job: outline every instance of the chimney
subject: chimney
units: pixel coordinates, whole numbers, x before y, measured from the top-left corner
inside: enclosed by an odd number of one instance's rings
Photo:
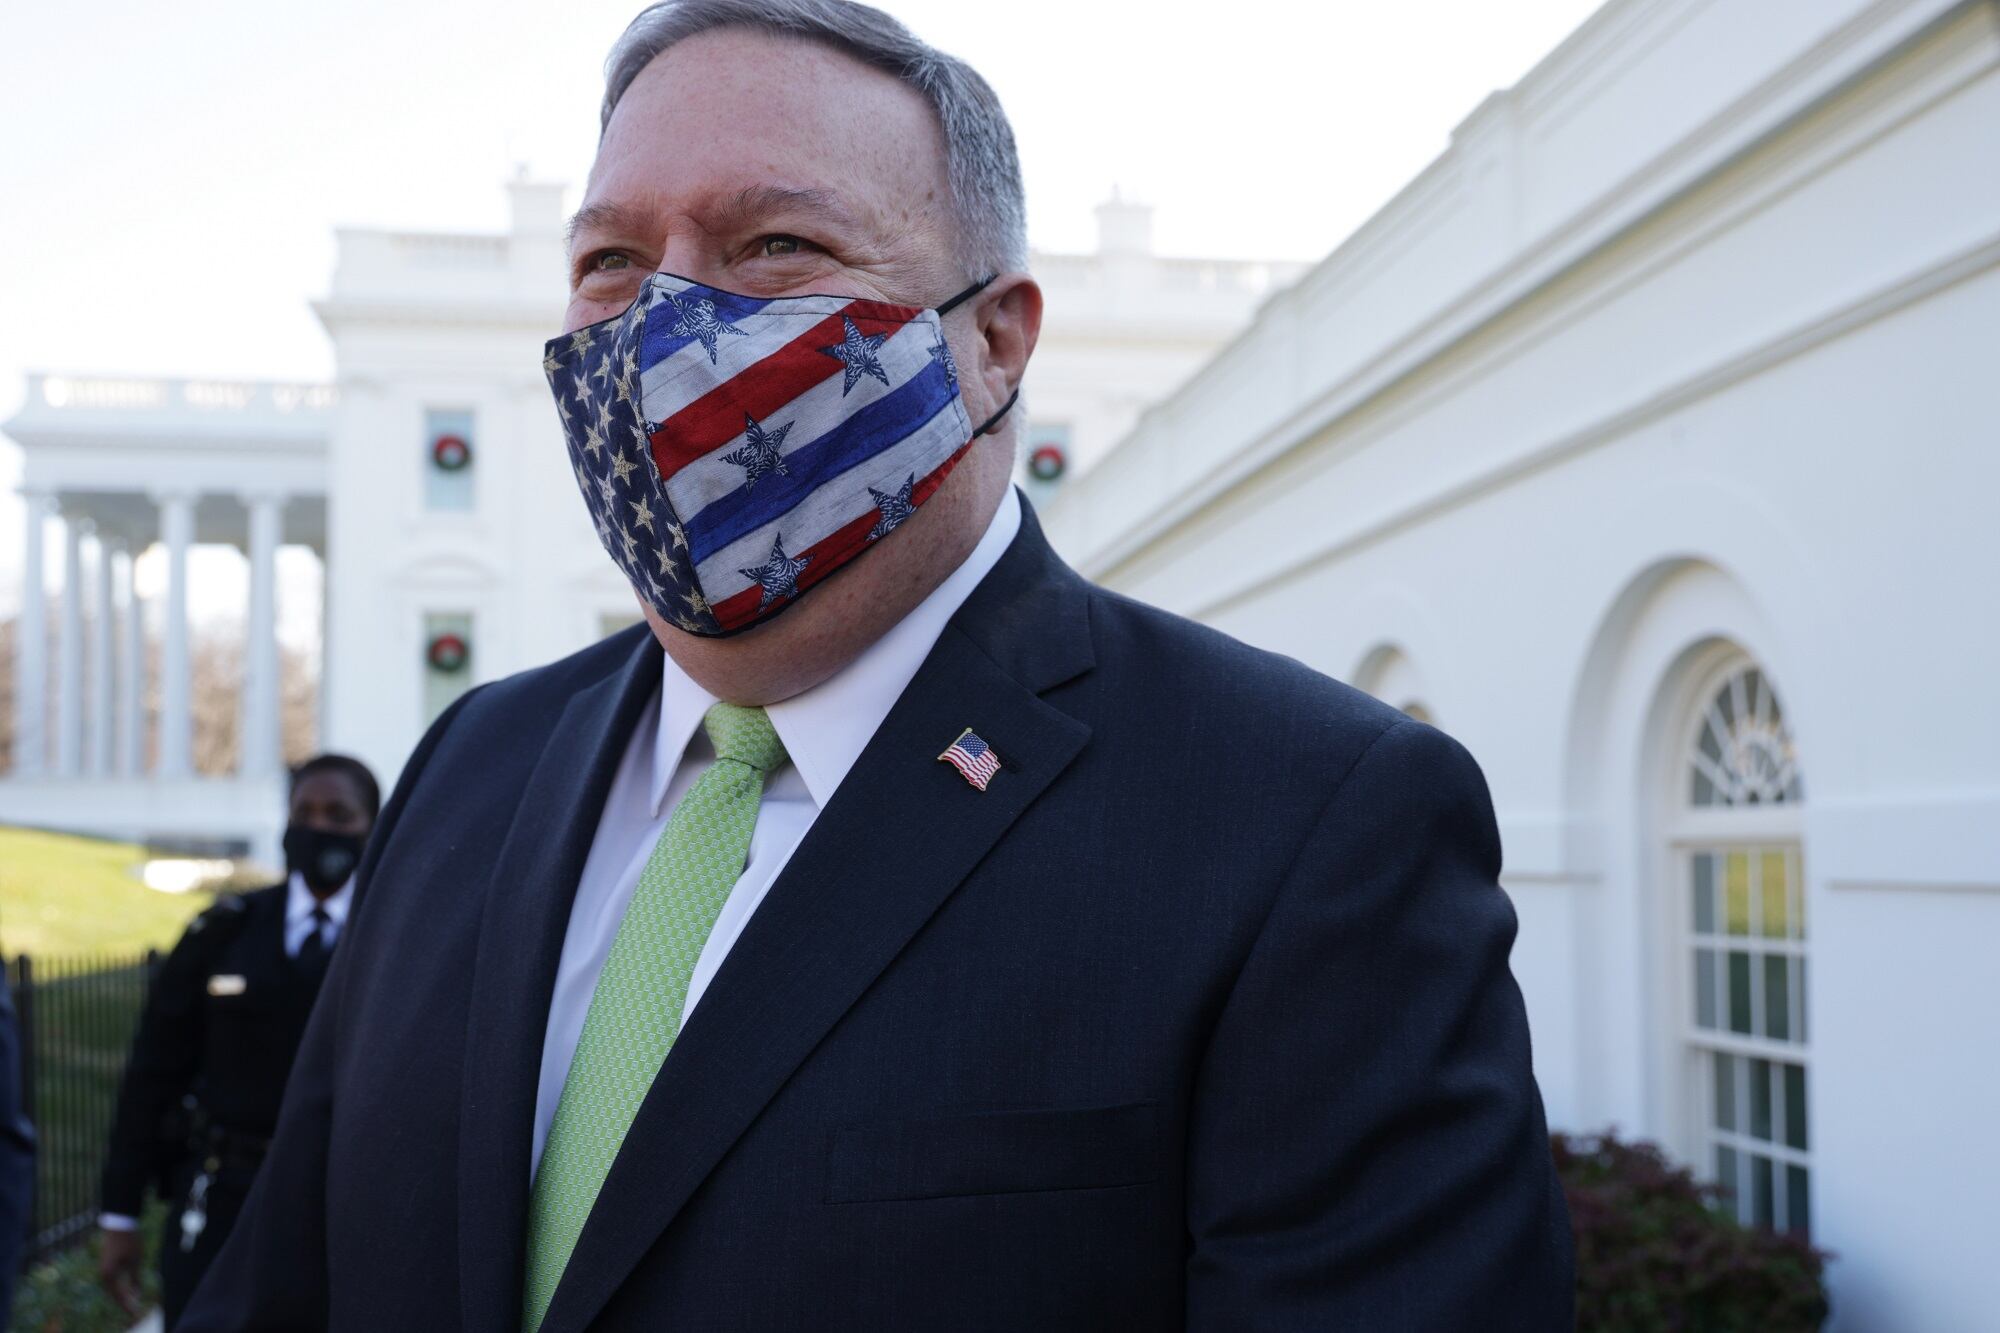
[[[561,234],[562,229],[563,186],[559,183],[530,180],[524,165],[517,169],[515,177],[507,183],[510,233],[519,237],[544,237]]]
[[[518,294],[544,300],[563,289],[565,266],[563,187],[560,183],[533,181],[523,165],[505,186],[508,195],[509,231],[507,238],[508,263]]]
[[[1095,208],[1098,231],[1098,252],[1103,255],[1144,256],[1152,253],[1152,208],[1147,205],[1125,200],[1115,186],[1111,198]]]

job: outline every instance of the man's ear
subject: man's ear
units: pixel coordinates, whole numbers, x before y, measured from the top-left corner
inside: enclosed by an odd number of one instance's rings
[[[1037,282],[1024,272],[1002,274],[981,293],[974,303],[976,326],[979,337],[977,381],[985,402],[967,402],[974,422],[988,418],[1019,389],[1038,339],[1043,311],[1043,297]]]

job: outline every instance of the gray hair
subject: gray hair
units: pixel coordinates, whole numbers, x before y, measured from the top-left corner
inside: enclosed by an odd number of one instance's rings
[[[935,112],[944,135],[948,183],[960,237],[961,259],[980,276],[1026,268],[1025,202],[1017,152],[1010,124],[992,88],[970,65],[919,40],[893,16],[852,0],[665,0],[647,7],[630,23],[608,56],[601,126],[608,126],[614,107],[642,69],[664,50],[687,38],[718,28],[738,25],[828,45],[896,77],[923,95]]]

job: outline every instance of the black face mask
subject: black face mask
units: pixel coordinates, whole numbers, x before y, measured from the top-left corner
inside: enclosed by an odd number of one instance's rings
[[[300,874],[315,893],[326,894],[338,889],[352,874],[362,855],[364,839],[357,835],[338,833],[293,824],[288,826],[284,835],[283,846],[289,869]]]

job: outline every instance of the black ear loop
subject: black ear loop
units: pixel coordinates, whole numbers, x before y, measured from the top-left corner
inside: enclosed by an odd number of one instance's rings
[[[996,280],[998,274],[993,274],[973,284],[935,308],[940,319],[951,310],[972,297]],[[1018,385],[1000,408],[974,432],[974,438],[990,433],[1011,409],[1018,398],[1020,391]]]

